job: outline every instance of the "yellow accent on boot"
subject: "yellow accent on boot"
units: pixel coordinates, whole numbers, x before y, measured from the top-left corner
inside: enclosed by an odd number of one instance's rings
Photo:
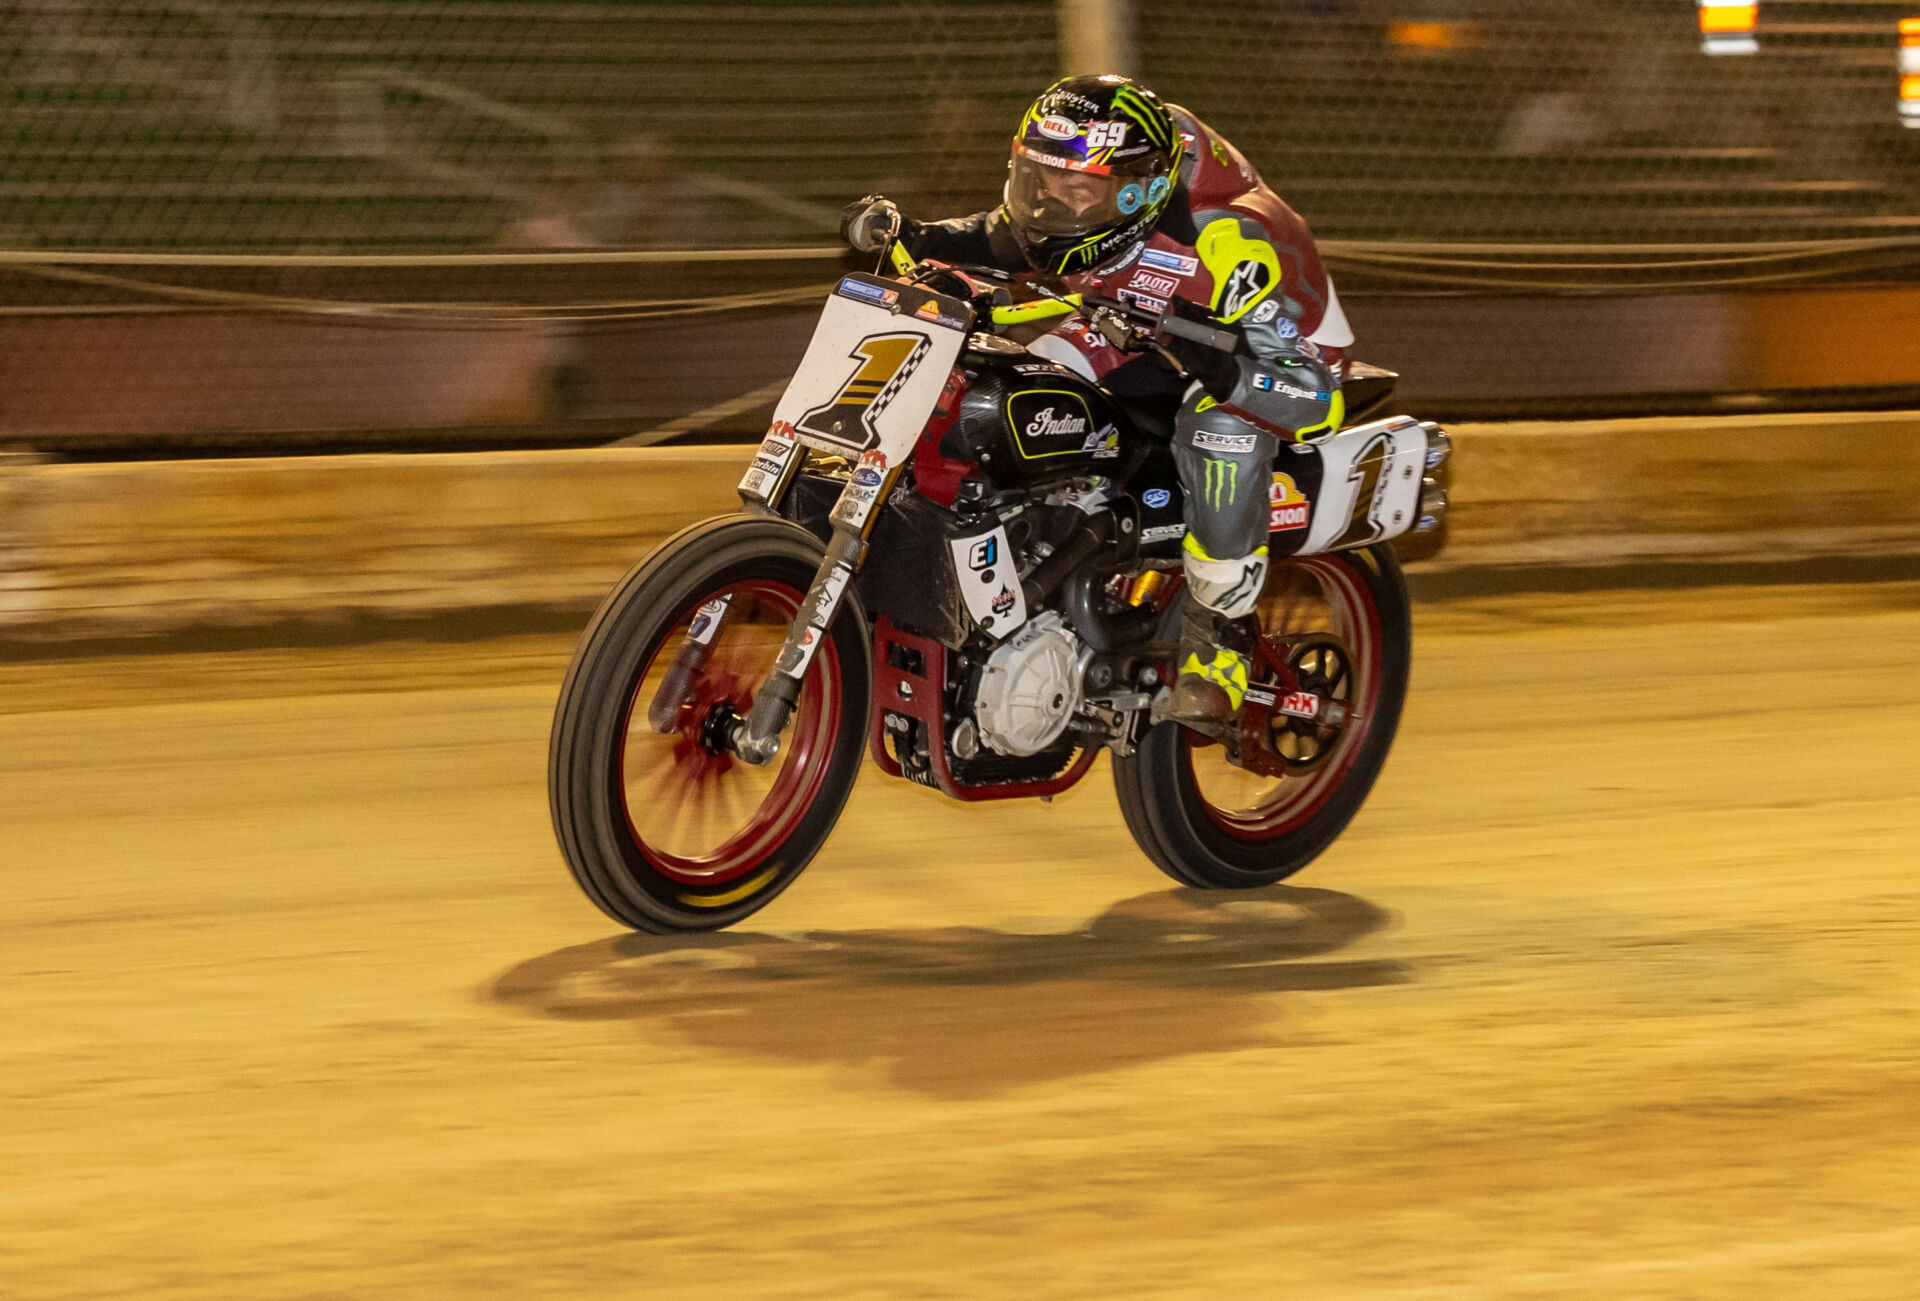
[[[1248,681],[1247,661],[1243,656],[1229,649],[1217,649],[1211,663],[1203,663],[1197,653],[1190,653],[1179,669],[1180,676],[1195,675],[1222,688],[1227,694],[1231,707],[1236,711],[1241,708]]]

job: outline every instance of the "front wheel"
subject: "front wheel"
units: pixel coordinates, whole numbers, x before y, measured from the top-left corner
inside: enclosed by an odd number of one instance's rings
[[[749,765],[728,751],[726,736],[766,679],[823,555],[819,542],[799,527],[778,519],[734,515],[697,524],[665,542],[612,591],[581,638],[560,695],[550,743],[549,792],[555,831],[568,866],[584,892],[610,917],[637,930],[659,933],[713,930],[732,924],[761,909],[797,877],[827,839],[855,783],[864,746],[871,668],[864,620],[851,593],[812,657],[779,752],[766,766]]]
[[[1380,546],[1275,562],[1258,606],[1259,627],[1273,658],[1284,658],[1304,688],[1341,704],[1339,726],[1289,721],[1275,728],[1263,773],[1229,762],[1224,747],[1176,723],[1162,723],[1147,733],[1134,755],[1114,761],[1115,784],[1122,813],[1138,845],[1158,867],[1185,885],[1235,890],[1268,885],[1294,874],[1327,849],[1359,810],[1386,761],[1404,702],[1411,656],[1410,608],[1403,576],[1390,549]]]

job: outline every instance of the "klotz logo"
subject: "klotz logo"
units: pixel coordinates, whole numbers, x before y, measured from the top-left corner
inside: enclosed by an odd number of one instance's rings
[[[1270,511],[1269,532],[1304,529],[1308,526],[1311,509],[1310,503],[1298,489],[1291,477],[1284,473],[1274,473],[1270,495]]]
[[[1129,285],[1148,294],[1164,297],[1172,295],[1178,286],[1178,281],[1171,277],[1142,271],[1135,274]]]
[[[1055,140],[1067,140],[1075,138],[1079,131],[1077,124],[1062,114],[1049,114],[1037,123],[1037,128],[1042,135]]]

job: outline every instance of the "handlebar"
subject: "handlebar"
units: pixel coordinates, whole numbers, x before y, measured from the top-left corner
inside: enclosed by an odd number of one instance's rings
[[[998,327],[1028,324],[1079,311],[1110,311],[1146,331],[1152,337],[1173,336],[1230,354],[1238,348],[1239,338],[1235,333],[1176,316],[1171,311],[1155,311],[1130,300],[1079,294],[1055,294],[1042,289],[1045,296],[1026,303],[992,307],[991,322]],[[921,264],[896,240],[889,247],[888,257],[898,274],[911,277]]]
[[[1237,350],[1239,341],[1238,336],[1231,332],[1184,319],[1168,313],[1160,316],[1157,326],[1158,333],[1186,339],[1223,352],[1231,353]]]

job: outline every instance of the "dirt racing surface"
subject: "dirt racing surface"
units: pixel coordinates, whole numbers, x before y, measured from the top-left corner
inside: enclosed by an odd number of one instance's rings
[[[1588,1297],[1916,1296],[1920,1280],[1920,584],[1488,597],[1422,609],[1413,692],[1398,748],[1373,799],[1338,846],[1288,887],[1237,898],[1170,889],[1125,837],[1104,766],[1056,804],[967,808],[869,773],[833,842],[795,888],[738,933],[670,943],[622,934],[568,880],[546,823],[544,748],[566,640],[136,657],[0,666],[0,1293],[14,1297],[445,1295]]]

